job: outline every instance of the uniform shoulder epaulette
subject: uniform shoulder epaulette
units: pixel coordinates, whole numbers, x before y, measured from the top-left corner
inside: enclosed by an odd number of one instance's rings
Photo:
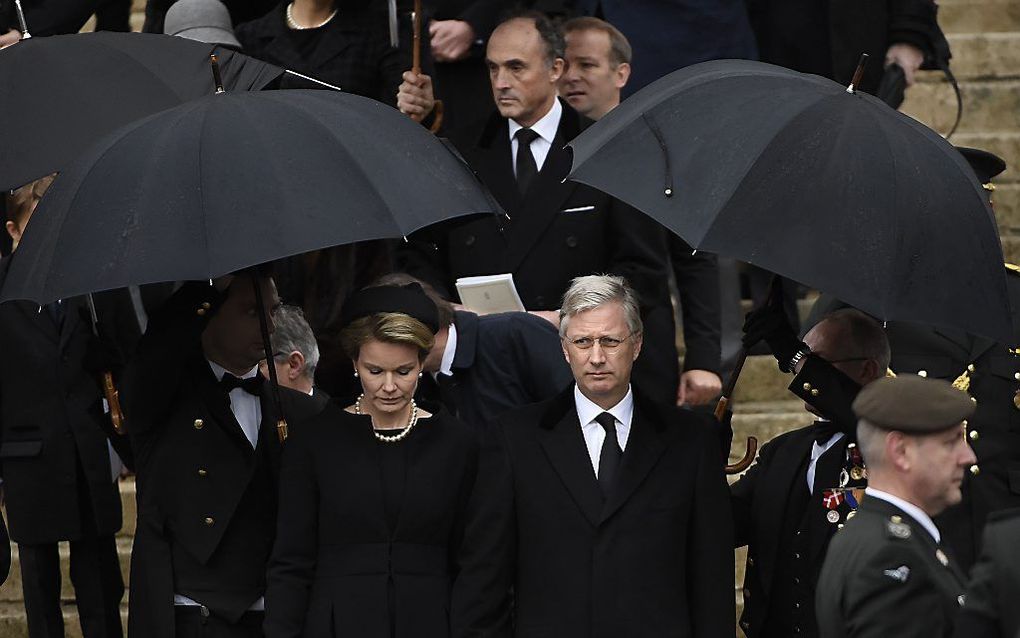
[[[1020,275],[1020,266],[1008,262],[1004,263],[1006,269],[1016,274]]]
[[[889,537],[903,540],[911,537],[912,532],[910,527],[908,524],[904,523],[902,517],[895,515],[889,518],[886,522],[886,530],[889,536]]]

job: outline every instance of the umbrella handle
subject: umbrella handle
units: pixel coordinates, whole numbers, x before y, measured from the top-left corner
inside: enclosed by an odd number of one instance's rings
[[[225,93],[219,65],[217,55],[213,53],[209,56],[215,87],[215,94],[220,94]]]
[[[714,412],[715,418],[721,423],[729,407],[737,381],[740,375],[747,356],[747,350],[743,347],[738,354],[732,374],[723,390]],[[757,452],[757,438],[747,436],[745,452],[740,460],[733,464],[724,465],[726,474],[731,475],[742,473],[753,462]]]
[[[251,278],[254,289],[260,327],[268,370],[272,396],[277,412],[280,417],[277,423],[277,432],[279,440],[282,444],[287,439],[288,433],[287,423],[283,409],[278,378],[273,359],[273,351],[268,328],[268,321],[259,279],[257,271],[253,271]]]
[[[416,74],[421,74],[421,17],[422,11],[421,0],[414,0],[414,7],[412,15],[413,26],[412,37],[412,72]]]
[[[102,376],[102,383],[104,395],[109,407],[111,420],[114,430],[118,435],[122,435],[126,433],[126,427],[122,409],[119,400],[119,392],[114,383],[113,377],[111,372],[104,372]]]

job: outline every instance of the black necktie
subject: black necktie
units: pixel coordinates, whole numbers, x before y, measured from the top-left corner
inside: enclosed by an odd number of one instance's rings
[[[616,432],[616,418],[608,412],[603,412],[595,419],[605,431],[606,435],[600,453],[598,480],[604,496],[608,496],[611,487],[615,478],[623,453],[619,445]]]
[[[230,373],[225,373],[220,382],[221,386],[228,395],[233,389],[240,388],[251,395],[260,396],[263,380],[262,374],[257,374],[250,378],[242,379]]]
[[[521,128],[515,134],[518,144],[516,159],[516,174],[519,192],[523,195],[527,192],[528,187],[538,171],[536,162],[531,150],[531,143],[540,136],[530,128]]]

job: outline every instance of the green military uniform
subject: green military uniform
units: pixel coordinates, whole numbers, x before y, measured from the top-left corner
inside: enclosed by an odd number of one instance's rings
[[[896,495],[873,491],[895,486],[873,466],[867,493],[856,514],[831,541],[816,589],[816,612],[821,638],[934,638],[951,636],[955,620],[965,599],[966,577],[950,553],[939,544],[940,536],[930,516],[938,512],[925,512],[914,498],[918,479],[907,469]],[[945,433],[973,415],[974,402],[946,381],[911,376],[881,379],[863,388],[851,406],[859,419],[880,430],[918,436]],[[867,441],[862,440],[867,462]]]
[[[984,539],[982,552],[972,572],[966,596],[966,602],[956,626],[955,638],[1014,638],[1020,634],[1020,557],[1017,553],[1017,541],[1020,537],[1020,508],[992,514],[984,531]]]
[[[822,638],[891,638],[951,636],[955,616],[964,598],[965,576],[924,528],[900,508],[876,497],[865,497],[856,514],[831,541],[817,587],[816,612]]]

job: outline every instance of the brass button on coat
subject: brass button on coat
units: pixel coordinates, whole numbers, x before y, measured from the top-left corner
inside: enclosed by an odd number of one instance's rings
[[[204,423],[203,419],[195,419],[193,425],[195,429],[200,430],[204,427]]]
[[[198,471],[198,475],[201,477],[206,477],[208,473],[206,469],[199,469]]]
[[[204,522],[206,526],[210,526],[214,525],[215,521],[214,518],[210,517],[205,517]]]
[[[969,433],[969,438],[973,441],[974,441],[978,440],[980,435],[979,434],[977,430],[971,430]]]
[[[980,474],[980,470],[979,465],[975,464],[970,466],[969,470],[972,475],[976,476]]]

